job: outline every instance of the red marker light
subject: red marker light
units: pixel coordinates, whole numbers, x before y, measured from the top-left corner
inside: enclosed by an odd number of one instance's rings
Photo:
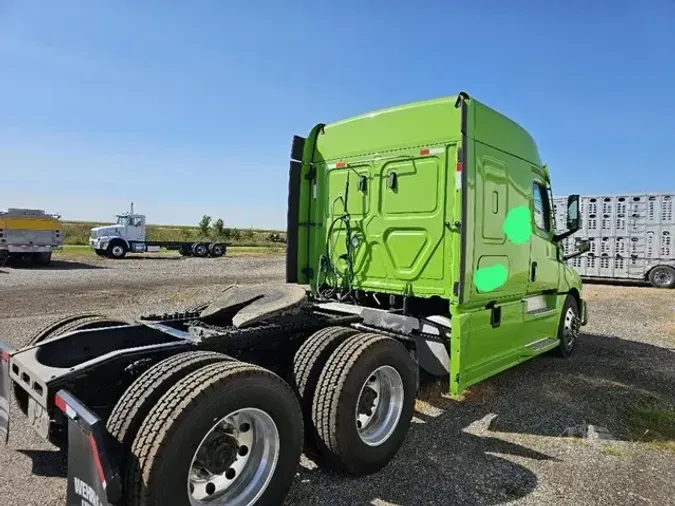
[[[58,395],[56,395],[55,398],[55,404],[62,412],[67,413],[67,409],[68,407],[64,400]]]
[[[463,166],[462,162],[457,162],[456,169],[457,172],[461,172],[463,170]]]
[[[424,148],[420,150],[420,154],[421,156],[425,156],[430,154],[430,149],[428,148]]]
[[[73,408],[66,403],[66,401],[57,394],[54,399],[54,404],[67,416],[72,419],[76,419],[77,414]]]
[[[0,352],[0,359],[3,361],[9,362],[10,358],[10,356],[9,352],[5,351],[1,351],[3,352]]]
[[[336,164],[336,168],[344,168],[346,165],[346,163],[341,161],[342,162],[337,162]]]

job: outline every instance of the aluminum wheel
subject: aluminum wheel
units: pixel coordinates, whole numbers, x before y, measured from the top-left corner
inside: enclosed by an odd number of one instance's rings
[[[188,477],[188,492],[191,506],[248,506],[254,504],[266,489],[276,469],[280,448],[280,437],[275,421],[265,412],[256,408],[245,408],[229,414],[215,424],[201,442],[192,460]]]
[[[579,318],[573,308],[569,307],[565,315],[563,331],[563,344],[568,350],[573,348],[578,337],[580,326]]]
[[[675,281],[673,273],[669,270],[663,269],[659,269],[653,276],[654,284],[660,287],[670,286]]]
[[[355,416],[358,433],[362,441],[369,446],[377,446],[385,442],[394,432],[399,422],[403,410],[404,400],[404,388],[402,378],[396,369],[390,366],[381,366],[371,373],[361,389],[357,403]]]
[[[111,255],[115,257],[120,257],[124,255],[124,249],[122,246],[118,245],[114,245],[111,249]]]

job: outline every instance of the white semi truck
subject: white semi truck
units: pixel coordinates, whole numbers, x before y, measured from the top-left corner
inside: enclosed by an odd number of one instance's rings
[[[116,224],[91,228],[89,242],[90,246],[99,256],[117,259],[123,258],[129,253],[157,252],[162,249],[178,251],[182,256],[209,257],[222,257],[226,252],[226,244],[222,242],[200,241],[193,242],[177,241],[151,241],[146,239],[146,219],[144,215],[134,213],[133,202],[129,212],[117,215]]]

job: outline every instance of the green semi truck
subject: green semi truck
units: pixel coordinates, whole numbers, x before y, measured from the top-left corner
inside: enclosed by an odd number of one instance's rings
[[[98,315],[74,315],[49,324],[18,351],[0,341],[0,435],[8,435],[10,397],[40,435],[68,452],[68,505],[281,505],[289,489],[303,450],[320,464],[359,477],[381,470],[395,457],[407,433],[422,372],[448,378],[452,394],[546,351],[568,357],[574,352],[587,311],[579,275],[565,263],[561,241],[579,229],[578,195],[567,198],[567,231],[557,234],[552,211],[550,176],[530,135],[513,121],[462,92],[456,96],[403,105],[328,124],[317,124],[306,137],[293,138],[289,176],[286,285],[231,286],[217,300],[172,314],[145,315],[130,323]],[[588,250],[588,242],[579,241],[576,256]]]

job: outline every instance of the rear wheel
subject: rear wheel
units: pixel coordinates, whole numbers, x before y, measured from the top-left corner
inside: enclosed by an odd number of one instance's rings
[[[657,288],[665,288],[670,289],[675,288],[675,268],[668,266],[657,266],[650,271],[649,276],[649,280],[652,285]]]
[[[115,326],[127,325],[129,322],[100,315],[90,314],[82,314],[61,318],[52,322],[30,336],[26,342],[26,346],[32,346],[67,333],[76,331]],[[28,392],[14,384],[14,397],[19,408],[24,414],[28,414]],[[53,444],[62,449],[67,448],[67,431],[63,430],[54,434],[51,440]]]
[[[217,243],[212,246],[211,251],[211,256],[216,257],[222,257],[225,253],[225,247],[223,244]]]
[[[117,403],[107,421],[106,426],[108,431],[115,439],[121,443],[124,457],[145,418],[163,394],[181,379],[191,373],[207,365],[229,359],[229,357],[220,353],[204,351],[193,351],[178,354],[163,360],[152,366],[137,378],[127,389]]]
[[[301,400],[306,426],[306,451],[314,456],[321,452],[316,448],[321,442],[312,423],[312,404],[316,388],[321,372],[329,358],[339,345],[359,331],[348,327],[329,327],[317,331],[305,341],[295,354],[293,362],[293,381],[297,394]]]
[[[322,372],[317,385],[312,405],[312,420],[321,442],[322,457],[326,466],[358,476],[371,474],[385,467],[394,457],[400,448],[407,433],[413,412],[417,386],[417,366],[405,347],[395,339],[375,334],[357,334],[340,345],[331,356]]]
[[[98,328],[109,326],[125,325],[129,322],[97,314],[80,314],[78,315],[72,315],[55,320],[46,325],[31,335],[26,341],[25,346],[31,346],[39,343],[47,339],[58,336],[70,331]]]
[[[206,257],[208,254],[208,248],[207,244],[203,243],[195,243],[193,247],[193,252],[194,256],[199,257]]]
[[[302,450],[302,417],[298,401],[289,386],[275,374],[256,365],[233,362],[214,364],[201,368],[182,379],[163,396],[145,419],[131,448],[132,458],[128,460],[125,484],[127,506],[158,506],[168,504],[179,506],[224,505],[274,505],[282,503],[292,483]]]

